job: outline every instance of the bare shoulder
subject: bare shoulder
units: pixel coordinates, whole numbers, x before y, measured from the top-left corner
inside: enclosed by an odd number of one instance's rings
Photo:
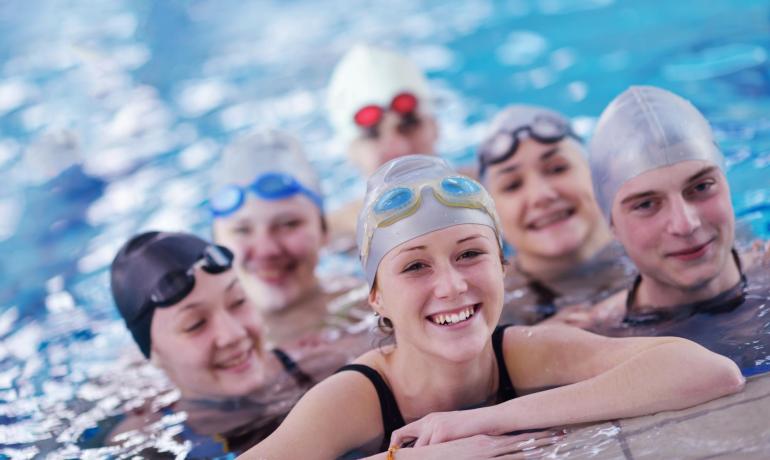
[[[318,384],[306,393],[295,406],[281,425],[272,435],[246,453],[243,458],[278,459],[287,458],[286,445],[292,445],[291,458],[335,458],[370,441],[382,432],[382,427],[378,397],[373,386],[362,373],[351,371],[342,371],[331,376]]]

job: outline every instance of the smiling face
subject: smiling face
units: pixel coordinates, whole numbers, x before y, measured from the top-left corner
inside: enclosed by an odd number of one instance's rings
[[[680,293],[688,295],[684,300],[700,300],[691,296],[694,290],[701,290],[710,296],[729,288],[734,281],[735,271],[727,269],[734,240],[734,220],[728,184],[723,173],[710,162],[691,160],[648,171],[627,181],[619,190],[613,201],[612,214],[613,230],[640,271],[649,291]]]
[[[314,271],[318,261],[320,248],[325,244],[326,236],[322,226],[319,209],[305,196],[297,195],[284,199],[267,201],[250,195],[243,207],[229,217],[216,219],[214,223],[214,235],[217,242],[231,249],[235,256],[235,269],[248,294],[262,311],[276,311],[293,305],[316,287],[317,283]]]
[[[351,142],[348,151],[351,161],[367,176],[374,172],[377,168],[392,159],[402,156],[414,154],[433,154],[438,134],[435,120],[431,115],[417,114],[417,123],[408,123],[399,115],[390,111],[386,111],[377,127],[377,134],[372,136],[363,133]]]
[[[152,347],[151,360],[163,370],[186,398],[211,398],[241,396],[254,392],[264,381],[264,351],[261,344],[262,326],[257,310],[247,298],[232,270],[218,274],[210,274],[200,269],[195,270],[195,287],[186,298],[174,305],[155,309],[151,326]]]
[[[565,139],[557,143],[544,144],[528,138],[522,140],[516,152],[504,162],[489,167],[486,177],[486,185],[495,202],[506,240],[515,247],[519,263],[525,268],[546,264],[565,257],[581,259],[594,253],[609,242],[609,234],[594,198],[589,170],[578,143],[571,139]]]
[[[391,320],[399,347],[415,350],[447,360],[459,362],[475,359],[487,344],[501,314],[503,295],[503,272],[497,239],[493,230],[488,226],[475,224],[462,224],[435,231],[408,241],[394,248],[385,255],[378,268],[375,288],[370,295],[370,303],[379,314]]]

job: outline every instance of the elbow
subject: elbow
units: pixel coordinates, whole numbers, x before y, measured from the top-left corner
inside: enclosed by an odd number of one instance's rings
[[[731,360],[723,356],[718,356],[718,362],[713,366],[710,379],[708,379],[708,388],[704,388],[709,393],[710,399],[713,399],[742,391],[745,385],[746,381],[737,365]]]

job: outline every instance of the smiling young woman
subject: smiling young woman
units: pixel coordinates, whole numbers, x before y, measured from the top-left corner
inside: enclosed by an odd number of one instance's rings
[[[565,117],[546,108],[526,105],[514,105],[506,108],[495,117],[489,134],[477,151],[481,179],[490,192],[500,216],[504,237],[514,250],[513,263],[506,276],[507,299],[502,322],[533,324],[557,314],[562,306],[585,301],[595,301],[626,287],[630,281],[631,270],[620,246],[614,243],[609,229],[594,199],[591,177],[584,148]]]
[[[375,458],[429,458],[446,454],[444,442],[453,441],[452,448],[478,447],[478,435],[499,435],[515,431],[633,416],[692,405],[740,390],[744,382],[734,363],[693,343],[677,338],[610,339],[565,326],[509,327],[497,326],[503,306],[503,273],[502,244],[497,216],[492,200],[480,184],[456,173],[437,157],[415,155],[399,158],[384,165],[369,179],[365,205],[358,222],[359,253],[370,290],[370,306],[394,328],[395,345],[368,352],[306,394],[274,434],[245,454],[245,458],[273,459],[292,458],[323,459],[336,458],[350,452]],[[487,448],[491,456],[516,452],[528,445],[515,443]],[[535,443],[553,442],[553,433],[540,433]],[[406,441],[413,441],[415,447],[394,451]]]

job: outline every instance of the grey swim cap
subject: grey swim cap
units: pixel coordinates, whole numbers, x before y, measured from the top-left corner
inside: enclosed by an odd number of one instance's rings
[[[212,186],[214,192],[228,185],[248,186],[258,175],[269,172],[284,173],[293,177],[303,186],[322,197],[319,179],[315,170],[309,162],[298,140],[289,134],[274,130],[268,130],[250,134],[235,140],[224,151],[219,163],[213,171]]]
[[[419,101],[419,113],[431,113],[431,103],[428,83],[423,73],[416,64],[403,55],[381,48],[359,44],[346,53],[335,67],[329,84],[327,98],[327,109],[330,120],[338,136],[347,143],[360,135],[362,130],[353,122],[356,112],[365,106],[371,104],[388,107],[395,96],[402,92],[411,92]]]
[[[542,143],[556,143],[569,136],[581,141],[574,133],[571,128],[569,119],[557,112],[544,107],[524,104],[515,104],[505,108],[494,117],[488,133],[482,141],[476,153],[479,169],[479,177],[484,181],[486,171],[489,166],[505,161],[514,154],[521,140],[531,138]]]
[[[368,180],[364,205],[358,217],[357,240],[360,257],[368,286],[372,287],[379,264],[384,256],[394,247],[424,234],[459,224],[479,224],[491,227],[498,237],[498,243],[502,248],[502,239],[498,217],[492,200],[488,193],[478,182],[461,175],[449,166],[446,161],[435,156],[421,155],[408,155],[391,160],[379,168]]]
[[[713,163],[725,172],[725,160],[715,141],[710,125],[700,112],[688,101],[679,96],[660,88],[648,86],[634,86],[617,96],[602,113],[589,146],[589,160],[596,199],[605,217],[610,221],[613,200],[618,191],[625,182],[647,171],[689,160],[705,160]]]

